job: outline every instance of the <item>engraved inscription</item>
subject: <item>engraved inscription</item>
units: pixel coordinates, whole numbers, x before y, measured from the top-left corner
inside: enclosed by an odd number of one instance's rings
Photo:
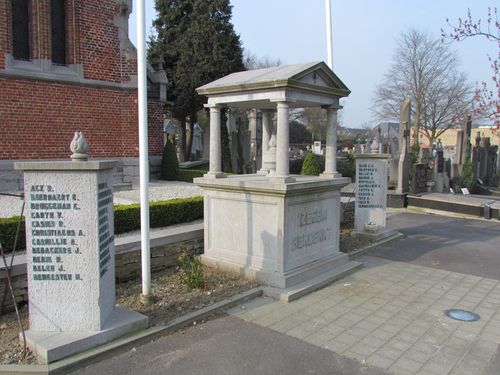
[[[99,241],[99,263],[100,277],[102,278],[108,270],[108,264],[111,259],[109,245],[114,242],[114,235],[111,234],[109,226],[109,213],[112,209],[112,204],[113,200],[112,195],[112,190],[108,187],[107,183],[100,183],[98,186],[98,223],[99,227],[98,231]]]
[[[81,280],[81,274],[68,272],[65,267],[65,262],[69,261],[69,257],[79,256],[80,252],[78,245],[78,237],[85,235],[81,229],[67,227],[65,216],[68,212],[79,210],[79,200],[76,194],[71,194],[55,191],[54,186],[34,184],[29,187],[30,221],[29,229],[31,236],[32,277],[34,281],[72,281]]]
[[[375,176],[377,176],[379,172],[378,168],[372,164],[366,163],[361,163],[358,165],[357,178],[357,183],[358,185],[357,190],[356,203],[357,207],[362,208],[384,208],[379,202],[374,201],[374,198],[376,190],[381,188],[381,185],[376,181]]]

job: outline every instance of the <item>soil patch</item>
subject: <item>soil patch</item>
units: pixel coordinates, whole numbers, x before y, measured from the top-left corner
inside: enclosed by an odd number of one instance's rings
[[[150,318],[150,326],[164,325],[170,321],[186,314],[256,287],[257,283],[241,279],[237,276],[212,269],[207,267],[203,267],[204,278],[205,282],[204,288],[190,290],[181,282],[179,270],[173,268],[152,274],[152,285],[153,303],[146,307],[140,302],[141,286],[141,280],[137,279],[116,285],[116,303],[146,315]],[[15,312],[11,312],[0,317],[0,364],[32,364],[37,363],[30,352],[23,360],[23,348],[19,342],[19,327]],[[24,329],[28,328],[28,309],[26,305],[19,309]]]

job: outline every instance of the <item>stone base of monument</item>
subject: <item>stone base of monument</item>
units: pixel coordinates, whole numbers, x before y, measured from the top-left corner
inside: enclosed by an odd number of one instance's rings
[[[29,330],[25,332],[27,346],[31,349],[39,362],[43,364],[48,364],[106,343],[126,334],[148,328],[148,317],[133,311],[117,306],[108,319],[101,331],[93,332],[37,332]]]
[[[332,281],[358,268],[361,264],[350,261],[347,255],[339,251],[340,201],[340,189],[349,183],[350,179],[346,178],[329,179],[311,176],[294,176],[294,182],[286,183],[269,177],[256,175],[230,176],[224,179],[199,178],[194,181],[204,189],[205,249],[202,260],[205,264],[236,273],[244,277],[281,289],[280,294],[284,300],[291,300],[286,295],[295,295],[316,289],[314,285],[324,286],[327,279]]]

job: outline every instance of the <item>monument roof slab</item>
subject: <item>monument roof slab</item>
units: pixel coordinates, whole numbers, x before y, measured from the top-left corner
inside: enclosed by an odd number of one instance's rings
[[[239,72],[228,75],[198,88],[197,92],[201,95],[209,96],[209,104],[235,105],[240,107],[263,108],[273,108],[272,102],[281,101],[288,101],[292,107],[304,107],[330,105],[338,105],[338,99],[349,95],[350,91],[347,87],[324,62],[313,62],[309,63],[283,66]]]

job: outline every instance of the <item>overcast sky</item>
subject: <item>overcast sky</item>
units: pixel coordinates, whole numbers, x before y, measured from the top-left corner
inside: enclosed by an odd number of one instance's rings
[[[332,0],[334,65],[334,71],[353,93],[344,101],[343,126],[360,127],[366,122],[377,123],[370,110],[375,86],[382,82],[382,75],[388,71],[399,35],[410,27],[429,32],[439,38],[441,27],[446,27],[446,19],[455,22],[460,17],[465,17],[469,7],[473,15],[485,20],[488,7],[494,7],[496,2],[481,0],[427,0],[411,1],[377,0],[345,1]],[[287,64],[327,60],[325,21],[325,0],[231,0],[233,7],[233,24],[242,41],[243,47],[259,57],[267,56],[280,59]],[[498,52],[495,43],[479,39],[473,39],[451,45],[459,53],[461,70],[467,74],[471,82],[482,81],[491,82],[492,71],[487,60],[488,54],[494,58]],[[148,26],[155,15],[154,0],[146,0]],[[135,11],[130,18],[130,39],[135,43]],[[148,27],[148,32],[152,32],[152,28]]]

